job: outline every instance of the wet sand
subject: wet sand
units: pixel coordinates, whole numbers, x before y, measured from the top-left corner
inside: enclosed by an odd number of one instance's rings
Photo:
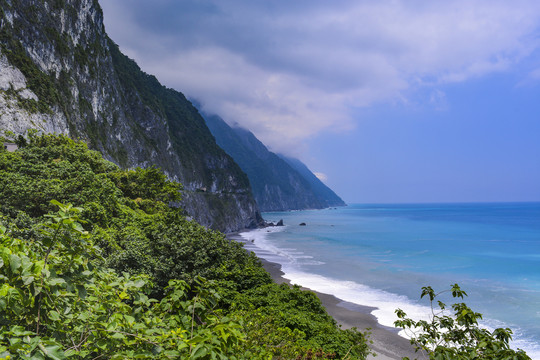
[[[343,329],[356,328],[360,331],[370,331],[369,341],[373,342],[369,345],[370,349],[376,353],[375,357],[371,355],[367,359],[386,360],[399,360],[406,356],[410,359],[423,359],[421,354],[415,352],[413,347],[408,340],[402,337],[397,334],[397,329],[387,327],[379,324],[375,316],[370,313],[374,308],[359,305],[341,300],[335,296],[314,291],[310,289],[304,288],[317,294],[322,303],[325,307],[329,315],[331,315]],[[281,264],[270,262],[264,259],[260,258],[263,265],[277,284],[291,282],[283,277],[284,273],[281,270]],[[227,238],[244,243],[246,240],[237,234],[230,234]]]
[[[408,356],[411,360],[416,358],[421,359],[421,354],[415,353],[414,349],[408,340],[398,335],[396,329],[386,327],[379,324],[375,316],[371,315],[372,308],[343,301],[332,295],[322,293],[307,289],[316,293],[329,314],[345,329],[356,327],[359,331],[368,331],[371,333],[369,339],[373,343],[369,345],[371,350],[377,354],[376,357],[370,355],[367,359],[388,360],[398,360]],[[284,273],[281,270],[280,264],[261,259],[263,266],[277,283],[289,283],[291,282],[283,277]]]

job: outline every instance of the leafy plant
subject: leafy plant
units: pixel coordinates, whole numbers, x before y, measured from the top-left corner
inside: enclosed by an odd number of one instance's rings
[[[341,330],[327,313],[314,294],[295,287],[274,284],[256,256],[222,234],[205,228],[184,216],[183,210],[169,205],[179,198],[180,184],[169,181],[157,168],[122,170],[82,143],[60,135],[40,135],[30,133],[26,145],[13,152],[0,151],[0,258],[0,357],[10,356],[25,359],[93,359],[100,356],[105,359],[145,358],[152,359],[182,358],[203,359],[317,359],[329,358],[363,359],[368,351],[364,335],[354,330]],[[13,138],[15,134],[5,133],[6,137]]]
[[[321,302],[313,292],[300,289],[299,286],[290,286],[286,283],[278,285],[274,283],[257,287],[238,296],[235,300],[234,309],[244,316],[250,332],[256,335],[247,340],[247,345],[262,347],[268,349],[279,359],[325,359],[329,358],[344,359],[364,359],[369,352],[366,340],[366,335],[354,330],[341,330],[333,319],[327,313]],[[293,339],[285,342],[284,339]]]
[[[78,217],[82,209],[53,201],[61,209],[50,216],[43,226],[44,237],[42,242],[30,242],[13,238],[6,234],[6,227],[0,227],[0,278],[2,282],[0,289],[0,357],[15,356],[22,359],[93,359],[97,358],[118,359],[132,358],[153,359],[183,358],[198,359],[234,359],[238,344],[245,338],[240,325],[231,318],[222,316],[215,310],[218,294],[207,288],[203,279],[198,279],[197,285],[193,290],[183,281],[171,280],[166,290],[166,296],[159,302],[146,296],[150,284],[145,276],[118,275],[113,271],[96,267],[89,255],[99,251],[91,242]]]
[[[437,293],[429,286],[422,288],[421,298],[426,296],[429,298],[432,312],[429,320],[422,320],[416,321],[409,318],[403,310],[397,308],[396,313],[399,319],[395,322],[395,326],[406,330],[411,342],[424,357],[435,360],[449,359],[456,360],[496,359],[505,360],[531,360],[524,351],[511,349],[508,343],[511,339],[512,331],[508,328],[504,329],[500,328],[496,329],[492,332],[480,326],[478,320],[482,319],[482,315],[472,310],[464,303],[456,303],[451,306],[453,314],[449,314],[446,304],[436,299],[444,293],[451,292],[453,298],[463,298],[468,295],[455,283],[450,289]]]

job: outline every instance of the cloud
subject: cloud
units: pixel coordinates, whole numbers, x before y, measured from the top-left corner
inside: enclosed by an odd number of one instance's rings
[[[319,172],[314,172],[313,174],[320,180],[323,182],[326,182],[328,178],[326,174]]]
[[[521,81],[516,84],[516,87],[520,87],[531,86],[538,84],[540,81],[540,68],[536,68],[528,73],[526,75]]]
[[[436,89],[431,92],[429,101],[433,108],[439,111],[443,111],[447,109],[448,108],[448,104],[446,94],[442,91],[438,89]]]
[[[449,2],[381,0],[375,1],[337,0],[332,2],[316,0],[246,2],[238,0],[158,0],[150,2],[141,0],[108,0],[103,2],[107,32],[128,55],[136,59],[145,71],[154,74],[165,84],[201,101],[207,111],[217,112],[226,120],[248,128],[275,150],[291,154],[301,141],[325,131],[346,131],[355,126],[354,109],[379,103],[405,101],[420,87],[433,87],[434,99],[443,100],[435,89],[442,84],[460,82],[495,72],[507,71],[539,48],[536,36],[540,19],[540,2],[533,0],[458,0]]]

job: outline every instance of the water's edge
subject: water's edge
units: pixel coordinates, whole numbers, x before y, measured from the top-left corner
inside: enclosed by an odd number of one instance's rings
[[[336,280],[342,276],[337,273],[337,278],[330,273],[323,276],[311,271],[321,265],[336,264],[342,267],[341,258],[327,263],[317,263],[318,259],[311,256],[315,240],[308,244],[308,248],[288,249],[292,247],[297,247],[298,236],[310,236],[309,232],[316,228],[317,239],[321,236],[320,231],[328,231],[322,236],[329,236],[328,229],[335,231],[340,231],[336,218],[337,212],[316,211],[318,212],[268,213],[272,217],[289,219],[290,224],[298,224],[299,219],[308,222],[308,227],[299,227],[295,225],[258,229],[238,234],[235,239],[244,243],[247,250],[252,251],[260,258],[270,263],[281,272],[280,277],[285,281],[303,286],[321,294],[325,294],[339,298],[340,303],[339,307],[358,312],[368,312],[376,321],[376,327],[390,332],[395,336],[395,330],[392,325],[397,318],[394,312],[396,308],[401,308],[412,318],[417,320],[430,313],[428,304],[421,305],[417,300],[411,300],[410,295],[398,295],[392,291],[388,292],[376,285],[366,286],[356,281]],[[531,342],[528,335],[522,331],[517,331],[514,335],[513,348],[523,348],[532,359],[540,360],[540,352],[536,342]],[[325,216],[333,216],[331,221],[327,222],[326,229],[315,223],[315,215],[320,218],[321,214]],[[504,323],[487,319],[483,325],[490,329],[497,327],[508,327]],[[295,237],[295,241],[289,242],[288,234],[279,235],[271,233],[284,231]],[[310,266],[298,267],[298,258],[304,264],[311,262]],[[281,236],[279,247],[273,240],[277,236]],[[475,294],[471,299],[484,301]],[[339,248],[338,244],[332,244],[333,249]],[[513,330],[523,330],[510,325]],[[400,335],[406,337],[403,331]],[[409,288],[416,289],[416,285]],[[359,279],[365,279],[362,275]],[[476,311],[476,303],[473,307]]]
[[[343,329],[355,328],[362,332],[366,331],[369,332],[369,340],[373,342],[369,348],[377,354],[376,360],[398,360],[406,356],[414,360],[418,355],[408,340],[398,334],[399,329],[382,325],[372,313],[376,308],[346,301],[338,298],[332,294],[323,293],[306,287],[301,288],[314,292],[318,297],[330,316],[332,316]],[[273,262],[259,255],[261,251],[254,251],[259,249],[251,242],[252,236],[252,231],[244,232],[226,235],[229,239],[243,243],[245,247],[248,251],[252,251],[259,257],[265,269],[271,276],[274,281],[279,284],[284,283],[291,284],[291,281],[282,270],[282,265],[276,262]],[[262,230],[254,230],[256,233]],[[374,359],[371,356],[367,359]]]

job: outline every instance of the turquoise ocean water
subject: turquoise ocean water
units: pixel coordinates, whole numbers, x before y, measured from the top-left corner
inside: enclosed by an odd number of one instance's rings
[[[343,208],[262,214],[266,221],[276,221],[283,219],[286,226],[256,230],[241,234],[249,241],[247,247],[259,256],[281,264],[286,277],[293,282],[321,292],[332,294],[346,301],[378,308],[373,313],[383,325],[393,326],[395,308],[401,308],[414,318],[426,317],[429,313],[428,302],[418,299],[422,286],[430,285],[436,290],[446,289],[456,282],[468,293],[467,304],[484,315],[483,325],[489,328],[510,327],[514,332],[513,347],[525,349],[532,359],[540,360],[540,203],[475,204],[351,205]],[[453,303],[451,298],[444,298],[447,304]],[[308,226],[299,226],[304,221]]]

